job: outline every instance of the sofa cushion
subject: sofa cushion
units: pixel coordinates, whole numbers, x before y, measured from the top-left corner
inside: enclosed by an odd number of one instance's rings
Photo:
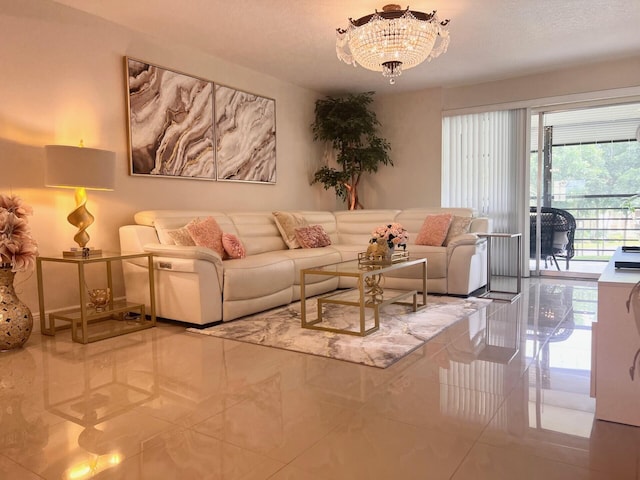
[[[237,212],[235,213],[230,213],[229,217],[232,221],[238,237],[242,242],[248,256],[269,252],[284,250],[288,248],[284,242],[280,233],[276,225],[274,217],[271,212]]]
[[[310,249],[289,249],[280,253],[294,261],[294,266],[293,299],[299,299],[301,294],[301,270],[309,268],[337,263],[343,260],[340,253],[332,246]],[[334,276],[324,275],[305,275],[306,297],[317,295],[331,291],[339,287],[339,278]]]
[[[338,242],[336,219],[334,213],[329,211],[298,211],[298,213],[304,217],[308,225],[321,225],[329,236],[333,245]]]
[[[433,215],[427,215],[415,241],[416,245],[438,246],[442,246],[446,238],[452,219],[453,215],[448,213]]]
[[[332,246],[324,247],[312,249],[299,249],[282,251],[282,255],[291,259],[294,263],[294,285],[300,285],[300,271],[303,269],[316,267],[322,265],[328,265],[342,261],[341,254]],[[314,276],[308,276],[307,283],[314,283],[328,277],[319,275],[315,279]]]
[[[307,221],[302,215],[294,212],[290,212],[274,211],[273,214],[276,225],[285,243],[290,249],[301,248],[296,236],[294,229],[307,226]]]
[[[242,259],[233,259],[224,261],[223,285],[224,301],[251,299],[270,295],[292,287],[295,281],[294,270],[294,262],[282,254],[284,252],[270,252],[248,256]]]
[[[447,262],[447,249],[444,247],[440,247],[417,245],[413,245],[410,249],[410,254],[411,258],[427,258],[427,279],[446,278],[448,274],[447,271],[448,267]],[[397,277],[420,278],[420,268],[409,267],[404,269],[389,272],[384,276]]]
[[[465,217],[454,215],[451,222],[447,235],[443,244],[446,247],[454,237],[464,234],[468,233],[473,219],[472,217]]]
[[[374,229],[382,225],[386,225],[393,221],[399,211],[397,210],[350,210],[335,212],[336,221],[338,232],[338,244],[359,245],[362,251],[366,251]]]
[[[298,243],[302,248],[316,248],[329,246],[331,243],[331,239],[321,225],[309,225],[311,226],[301,227],[295,229],[295,236]]]

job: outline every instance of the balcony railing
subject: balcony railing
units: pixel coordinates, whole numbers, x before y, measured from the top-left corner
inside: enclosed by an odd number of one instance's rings
[[[617,194],[615,195],[592,195],[562,196],[560,200],[554,198],[553,207],[560,208],[569,212],[574,216],[577,225],[574,240],[575,260],[596,261],[608,261],[617,247],[624,245],[640,245],[640,205],[636,210],[625,202],[636,194]],[[593,206],[574,206],[583,204],[590,204]]]

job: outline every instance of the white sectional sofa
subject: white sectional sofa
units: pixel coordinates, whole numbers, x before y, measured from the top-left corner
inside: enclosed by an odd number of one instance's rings
[[[298,211],[310,225],[322,225],[331,238],[331,245],[319,248],[289,249],[283,240],[271,212],[221,212],[202,210],[150,210],[136,213],[134,225],[120,227],[120,242],[122,252],[152,252],[154,256],[156,299],[156,310],[158,317],[201,325],[230,320],[289,303],[300,299],[300,271],[305,268],[357,258],[358,253],[366,250],[373,228],[398,221],[409,231],[408,249],[413,257],[427,257],[428,292],[465,296],[486,285],[486,241],[475,234],[491,231],[488,218],[473,218],[469,231],[450,240],[445,247],[415,245],[415,239],[427,215],[449,212],[456,216],[473,217],[473,210],[458,208],[417,208],[404,210]],[[246,258],[224,260],[214,251],[204,247],[171,245],[165,240],[167,231],[182,227],[195,218],[214,217],[223,231],[237,235],[246,250]],[[146,261],[125,261],[123,269],[127,300],[149,304]],[[387,276],[384,283],[387,288],[422,289],[418,270],[402,269],[394,276]],[[320,277],[306,287],[308,296],[315,295],[350,286],[345,279]]]

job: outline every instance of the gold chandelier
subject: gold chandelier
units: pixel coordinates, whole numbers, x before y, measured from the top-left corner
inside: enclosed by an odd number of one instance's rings
[[[359,65],[370,70],[382,72],[383,76],[390,78],[390,83],[394,84],[396,78],[405,70],[437,57],[446,51],[449,43],[449,33],[446,27],[450,20],[439,21],[435,9],[431,14],[405,9],[395,4],[383,6],[383,11],[367,15],[355,20],[349,18],[349,26],[345,29],[337,29],[337,38],[336,49],[338,58],[348,64]]]

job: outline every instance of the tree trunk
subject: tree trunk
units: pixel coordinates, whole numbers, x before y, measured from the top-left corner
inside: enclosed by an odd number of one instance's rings
[[[357,189],[357,185],[348,185],[346,186],[348,194],[347,200],[348,204],[348,210],[364,209],[363,205],[359,201]]]

